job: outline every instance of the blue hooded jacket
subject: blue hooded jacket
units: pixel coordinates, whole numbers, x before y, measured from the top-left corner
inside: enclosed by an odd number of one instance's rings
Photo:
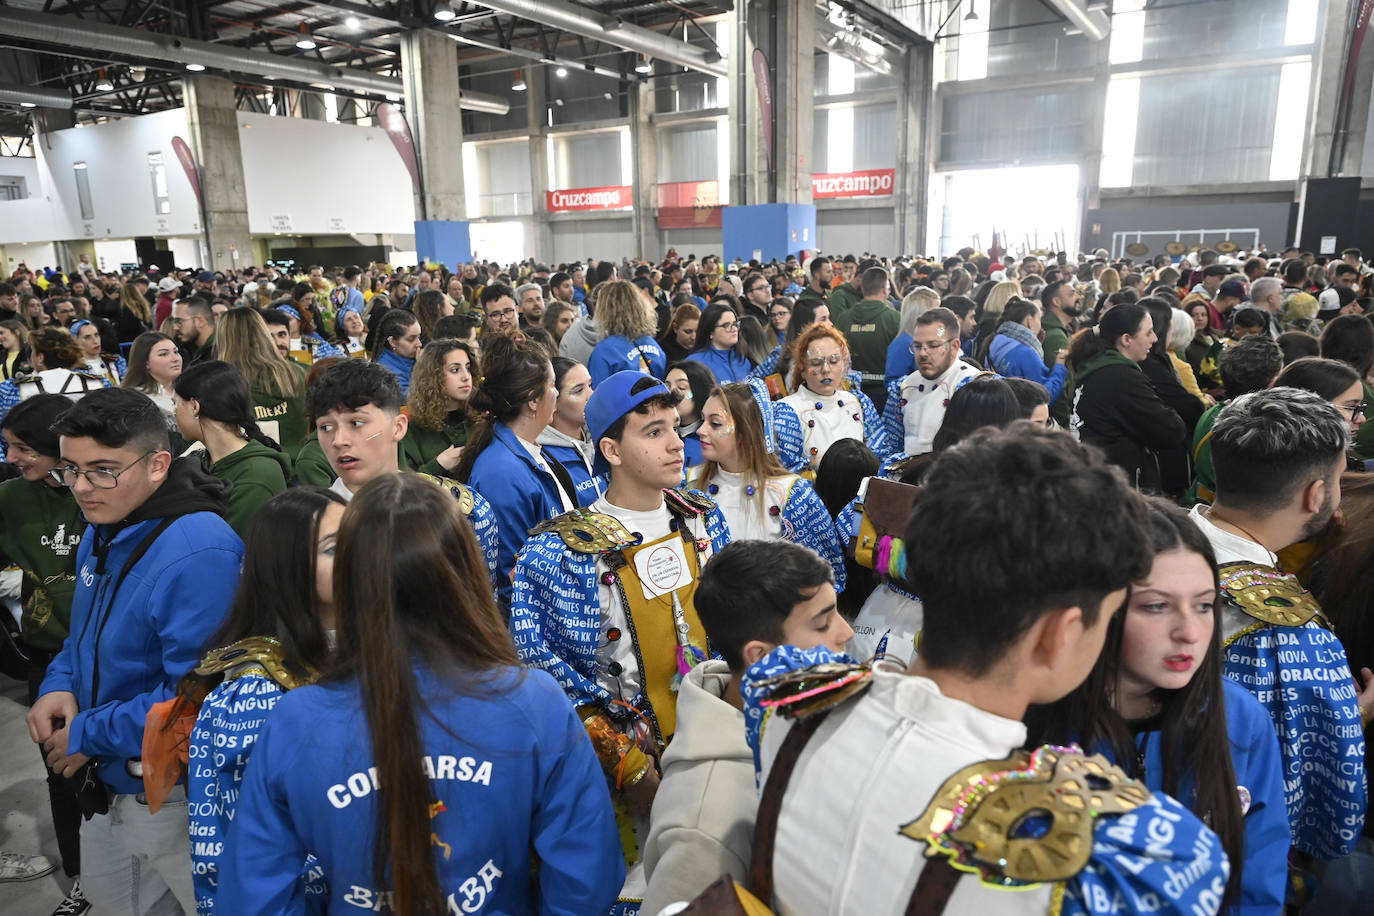
[[[687,359],[699,362],[707,366],[712,372],[718,384],[722,385],[733,382],[747,381],[751,376],[753,366],[747,358],[740,355],[733,349],[721,350],[708,343],[706,347],[688,355]]]
[[[376,362],[393,373],[396,377],[403,394],[407,394],[416,359],[401,357],[393,351],[384,347]]]
[[[641,360],[648,365],[648,374],[661,380],[666,373],[666,355],[653,337],[647,335],[634,341],[618,334],[602,339],[593,350],[587,364],[593,387],[599,385],[607,378],[617,372],[629,369],[641,371]]]
[[[539,469],[531,455],[505,423],[495,422],[493,440],[474,462],[468,481],[469,486],[484,496],[495,515],[499,542],[496,572],[498,598],[503,606],[508,606],[511,589],[510,578],[519,551],[533,526],[564,512],[557,482],[551,472]]]
[[[458,691],[452,682],[417,667],[418,690],[430,709],[418,715],[423,758],[415,763],[429,778],[433,853],[447,912],[580,916],[608,912],[623,883],[625,867],[605,777],[578,716],[552,678],[540,671],[498,668],[471,690]],[[378,796],[370,737],[357,683],[300,687],[281,698],[256,743],[221,863],[217,909],[237,915],[301,913],[306,905],[300,869],[309,852],[318,859],[330,886],[327,912],[394,911],[385,892],[373,884],[373,855]]]
[[[220,515],[227,485],[199,470],[191,458],[175,460],[166,480],[123,526],[93,525],[88,528],[76,555],[77,587],[73,602],[70,634],[46,673],[39,695],[63,690],[74,694],[80,711],[69,725],[68,753],[81,753],[96,759],[100,778],[118,794],[135,794],[144,791],[142,780],[128,775],[125,761],[141,756],[145,722],[151,705],[174,697],[177,683],[199,660],[202,650],[227,613],[239,580],[244,544]],[[116,582],[126,562],[164,518],[175,518],[131,568],[116,591]]]
[[[990,343],[989,366],[1002,375],[1026,379],[1043,385],[1047,388],[1051,405],[1057,400],[1064,386],[1068,370],[1062,363],[1052,367],[1045,366],[1043,359],[1031,347],[1004,334],[997,334]]]

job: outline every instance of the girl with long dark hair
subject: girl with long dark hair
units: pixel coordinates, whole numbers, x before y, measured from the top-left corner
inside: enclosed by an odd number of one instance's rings
[[[551,423],[558,399],[554,370],[544,346],[520,336],[493,335],[483,348],[483,379],[470,398],[470,409],[479,416],[476,428],[461,457],[454,476],[477,491],[489,501],[495,513],[500,540],[497,571],[503,603],[509,593],[511,571],[530,528],[576,506],[557,483],[549,458],[538,442],[539,435]]]
[[[1075,387],[1070,427],[1081,441],[1100,447],[1108,459],[1124,469],[1129,480],[1140,489],[1157,489],[1161,481],[1157,451],[1179,448],[1190,431],[1177,412],[1161,399],[1141,367],[1158,339],[1152,315],[1139,303],[1122,303],[1106,312],[1097,326],[1079,331],[1071,340],[1066,363],[1074,378]]]
[[[217,910],[238,914],[283,909],[298,893],[301,865],[308,853],[316,855],[329,883],[329,912],[363,906],[416,916],[439,916],[462,908],[513,915],[605,913],[615,901],[625,872],[605,778],[581,723],[560,687],[546,672],[521,668],[511,636],[487,586],[486,565],[475,538],[450,495],[414,474],[384,474],[361,488],[342,517],[333,587],[339,634],[336,664],[321,682],[292,691],[280,700],[255,745],[221,874]]]
[[[1028,718],[1028,746],[1076,741],[1089,753],[1104,753],[1151,789],[1180,799],[1219,836],[1231,865],[1224,910],[1232,914],[1276,914],[1284,908],[1290,836],[1279,748],[1269,714],[1246,689],[1221,674],[1222,604],[1217,597],[1217,566],[1210,543],[1186,513],[1160,497],[1148,501],[1155,556],[1149,576],[1133,585],[1124,611],[1111,618],[1104,648],[1090,676],[1079,688],[1055,704],[1031,709]]]
[[[406,409],[410,422],[401,446],[403,465],[420,472],[438,476],[452,476],[459,463],[463,449],[471,435],[473,424],[468,414],[468,403],[480,374],[480,368],[475,349],[466,342],[451,337],[430,342],[421,352],[416,364],[407,398]]]
[[[8,380],[23,370],[27,366],[28,352],[28,330],[22,322],[16,319],[0,320],[0,380]]]
[[[667,329],[658,341],[669,363],[681,361],[695,349],[697,331],[701,315],[700,309],[692,302],[685,302],[676,306],[673,312]]]
[[[246,533],[251,520],[264,503],[285,489],[292,472],[290,460],[278,444],[261,431],[255,418],[250,386],[240,371],[226,362],[214,360],[196,364],[181,374],[174,383],[176,422],[185,441],[205,444],[200,463],[207,472],[233,484],[224,518],[242,537]]]
[[[696,348],[686,359],[704,363],[721,384],[745,381],[750,377],[754,364],[739,354],[736,348],[739,341],[739,321],[737,312],[724,303],[716,303],[704,308],[698,328]]]
[[[244,570],[234,602],[199,666],[181,681],[171,719],[199,705],[188,747],[187,793],[199,803],[190,807],[193,877],[198,906],[205,912],[215,907],[221,850],[236,810],[245,769],[258,736],[274,707],[287,691],[313,682],[328,666],[336,628],[333,591],[335,543],[345,504],[342,497],[327,489],[305,486],[288,490],[267,501],[250,524],[245,539]],[[306,900],[326,892],[303,857],[297,868],[306,872]]]
[[[844,551],[830,515],[809,481],[789,472],[775,453],[772,405],[763,382],[755,379],[748,383],[730,383],[713,390],[702,407],[702,424],[698,432],[704,461],[692,479],[692,486],[709,494],[726,518],[732,539],[783,539],[811,548],[834,567],[837,592],[845,587]]]
[[[420,323],[413,313],[402,309],[393,309],[385,313],[380,321],[371,355],[372,360],[386,368],[396,376],[403,394],[407,394],[417,358],[422,347]]]
[[[604,476],[593,472],[595,448],[585,424],[586,405],[594,390],[588,368],[575,361],[558,355],[551,359],[554,372],[554,384],[558,394],[552,419],[538,437],[537,443],[554,461],[549,466],[564,493],[579,507],[589,506],[604,494],[607,481]]]
[[[718,384],[710,369],[700,362],[684,360],[669,366],[665,381],[668,387],[682,397],[676,408],[680,420],[676,431],[684,445],[684,474],[702,463],[701,443],[698,434],[702,421],[701,407]]]

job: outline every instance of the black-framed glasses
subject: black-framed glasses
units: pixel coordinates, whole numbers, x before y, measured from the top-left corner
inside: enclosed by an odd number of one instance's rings
[[[717,330],[731,330],[738,329],[739,325],[738,322],[721,322],[716,325]]]
[[[1353,421],[1366,414],[1368,406],[1367,402],[1362,402],[1352,405],[1341,405],[1341,410],[1349,412],[1351,420]]]
[[[114,471],[104,468],[99,468],[83,471],[71,465],[54,468],[49,472],[54,480],[69,488],[74,487],[77,479],[83,476],[89,485],[98,489],[115,489],[120,476],[158,451],[153,448],[120,470]]]

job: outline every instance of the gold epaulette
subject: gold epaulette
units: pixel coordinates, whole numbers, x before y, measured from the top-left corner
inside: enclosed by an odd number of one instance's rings
[[[1079,873],[1089,861],[1093,846],[1094,819],[1100,815],[1124,814],[1147,802],[1151,792],[1101,755],[1087,756],[1075,749],[1046,745],[1032,752],[1018,751],[1009,758],[978,763],[960,770],[943,784],[921,816],[900,828],[900,834],[927,844],[926,856],[947,855],[955,868],[979,875],[986,884],[1002,887],[1066,880]]]
[[[475,505],[473,493],[467,486],[453,479],[423,473],[419,473],[420,476],[443,488],[447,488],[458,501],[460,510],[465,516],[471,516]]]
[[[669,508],[681,515],[703,516],[716,507],[716,503],[706,495],[697,491],[693,491],[685,487],[664,490],[665,501]]]
[[[308,669],[308,677],[303,679],[297,677],[287,669],[278,640],[268,637],[248,637],[230,645],[208,652],[195,670],[196,674],[207,675],[225,672],[227,680],[249,673],[262,673],[276,682],[286,691],[314,682],[319,674]],[[233,669],[242,669],[229,674]]]
[[[1282,573],[1271,567],[1250,563],[1230,563],[1220,567],[1219,578],[1221,588],[1244,613],[1261,622],[1277,626],[1288,627],[1302,626],[1321,614],[1320,606],[1315,599],[1294,576]]]
[[[836,706],[865,692],[871,683],[872,670],[870,665],[839,662],[830,662],[788,671],[758,680],[755,685],[768,691],[768,697],[759,704],[789,719],[803,719]]]
[[[590,554],[623,548],[637,543],[638,539],[625,528],[620,521],[608,514],[593,512],[584,507],[573,510],[542,522],[528,531],[530,537],[550,531],[557,532],[567,547],[576,552]]]

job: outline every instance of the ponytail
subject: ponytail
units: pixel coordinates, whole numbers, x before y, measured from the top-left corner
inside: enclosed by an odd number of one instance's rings
[[[1097,326],[1079,331],[1070,341],[1066,363],[1070,371],[1076,373],[1087,363],[1110,349],[1115,350],[1119,339],[1123,334],[1132,335],[1137,333],[1149,314],[1145,307],[1137,303],[1125,303],[1113,307],[1103,314]]]
[[[237,367],[219,359],[200,363],[185,370],[172,384],[177,396],[184,400],[197,400],[200,404],[200,417],[243,430],[245,437],[281,452],[281,446],[263,433],[256,420],[250,387],[247,379]]]
[[[547,350],[537,341],[518,335],[513,337],[498,336],[487,341],[482,353],[482,372],[468,400],[468,411],[477,417],[476,427],[466,446],[454,473],[455,479],[467,483],[476,460],[494,439],[496,422],[509,423],[519,416],[527,402],[538,398],[546,385],[551,362]]]

